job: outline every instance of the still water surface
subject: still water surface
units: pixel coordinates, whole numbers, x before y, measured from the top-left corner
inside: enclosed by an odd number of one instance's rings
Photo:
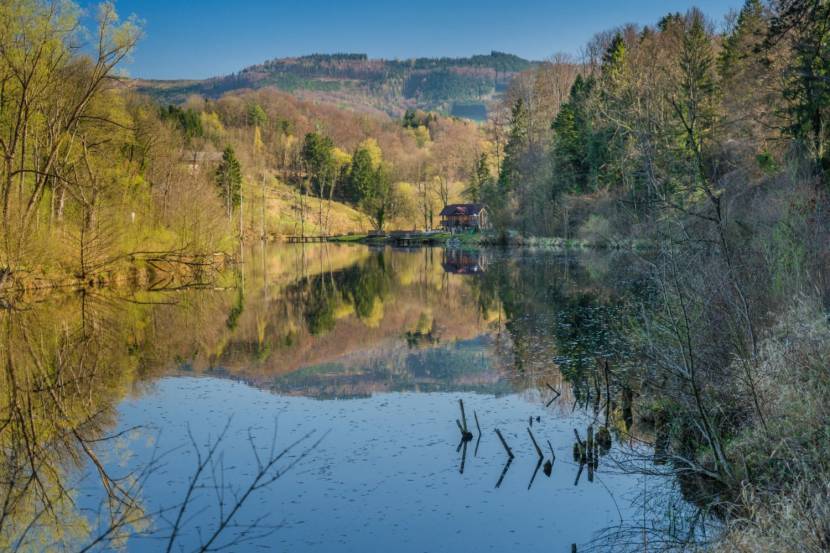
[[[95,391],[101,399],[100,441],[94,441],[99,467],[82,454],[59,472],[76,492],[75,515],[66,518],[81,544],[89,542],[111,522],[100,475],[126,476],[143,515],[119,542],[101,542],[131,551],[164,551],[176,526],[175,550],[200,550],[231,510],[272,454],[312,433],[280,459],[262,480],[280,477],[253,490],[211,545],[233,551],[508,551],[639,550],[663,528],[677,526],[678,513],[686,508],[672,479],[652,471],[649,428],[637,426],[629,393],[615,381],[606,382],[601,359],[618,357],[624,348],[615,325],[629,299],[644,295],[631,259],[605,254],[566,256],[549,253],[371,249],[361,246],[270,247],[247,253],[244,269],[208,289],[145,292],[69,298],[48,311],[64,325],[80,324],[85,337],[100,331],[100,340],[83,340],[106,368]],[[591,431],[598,437],[587,465],[579,458],[576,434],[583,443]],[[463,400],[471,439],[461,440],[459,400]],[[191,487],[199,462],[217,442],[215,452]],[[511,461],[495,430],[499,428],[515,457]],[[541,448],[541,462],[528,429]],[[630,471],[634,457],[642,471]]]

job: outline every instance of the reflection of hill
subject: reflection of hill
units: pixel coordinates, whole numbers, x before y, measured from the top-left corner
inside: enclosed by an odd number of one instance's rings
[[[465,277],[447,274],[442,270],[440,253],[428,249],[411,252],[389,251],[367,258],[365,248],[327,248],[333,253],[331,260],[321,249],[309,248],[311,261],[295,272],[295,282],[281,285],[279,295],[273,295],[264,284],[265,271],[247,277],[244,307],[231,337],[212,364],[221,366],[231,374],[265,383],[278,376],[315,367],[339,366],[339,375],[350,374],[355,380],[366,379],[367,369],[380,363],[398,365],[413,355],[413,347],[437,347],[442,351],[453,351],[454,343],[488,335],[493,329],[488,312],[482,312]],[[344,251],[353,257],[350,266],[343,262]]]
[[[381,392],[404,391],[430,392],[435,391],[474,391],[497,394],[511,390],[503,372],[494,364],[490,355],[491,341],[487,336],[474,339],[420,350],[394,350],[381,357],[359,361],[351,359],[339,364],[328,364],[306,367],[274,379],[270,388],[282,394],[315,397],[322,399],[335,398],[364,397]]]

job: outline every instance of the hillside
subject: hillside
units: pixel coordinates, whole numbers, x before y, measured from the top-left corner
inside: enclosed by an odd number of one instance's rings
[[[513,55],[494,51],[487,55],[478,55],[465,58],[418,58],[406,60],[369,59],[365,54],[318,54],[294,58],[273,59],[244,69],[234,74],[203,80],[137,80],[132,83],[141,92],[146,93],[166,103],[180,103],[193,93],[215,99],[228,92],[243,89],[256,89],[271,86],[307,99],[322,101],[358,111],[381,111],[397,117],[408,108],[435,110],[471,119],[485,119],[486,104],[501,93],[518,73],[534,67],[534,63]]]
[[[371,224],[367,216],[348,204],[336,201],[323,201],[322,222],[320,218],[319,201],[313,197],[306,197],[302,204],[296,188],[274,180],[266,190],[265,219],[265,228],[269,234],[285,236],[289,235],[344,234],[351,232],[366,232],[371,229]],[[253,204],[246,219],[246,230],[252,236],[258,236],[261,226],[261,195],[254,195]],[[303,224],[302,211],[304,206],[307,215]]]

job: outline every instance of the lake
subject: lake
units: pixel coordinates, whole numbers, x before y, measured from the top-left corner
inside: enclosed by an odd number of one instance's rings
[[[1,432],[6,470],[2,491],[6,499],[0,546],[22,550],[241,551],[343,552],[348,551],[643,551],[697,535],[700,512],[682,498],[681,487],[652,446],[655,431],[637,419],[636,392],[616,369],[626,354],[624,324],[628,312],[651,294],[633,257],[611,253],[561,254],[527,251],[369,248],[365,246],[323,244],[310,246],[262,246],[246,251],[242,267],[201,286],[175,287],[161,278],[141,291],[118,289],[52,294],[24,310],[4,311],[5,423]]]

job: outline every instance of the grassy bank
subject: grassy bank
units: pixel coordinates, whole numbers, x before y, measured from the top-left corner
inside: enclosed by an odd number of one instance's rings
[[[413,232],[409,241],[410,245],[439,245],[444,246],[529,248],[559,250],[631,250],[642,251],[652,249],[656,246],[650,240],[638,238],[611,240],[594,240],[556,237],[526,236],[514,232],[500,233],[496,232],[464,233],[455,234],[445,233],[421,233]],[[395,243],[399,240],[397,232],[386,235],[374,235],[358,233],[333,236],[329,241],[341,243],[356,243],[377,244]]]

